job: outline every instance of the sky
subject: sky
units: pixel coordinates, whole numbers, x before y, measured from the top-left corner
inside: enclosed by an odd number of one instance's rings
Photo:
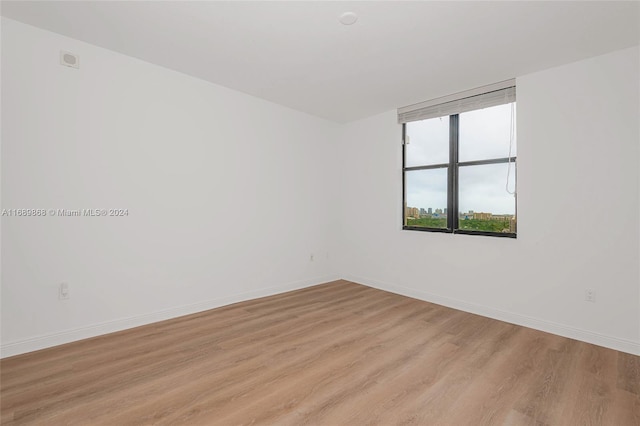
[[[509,148],[511,117],[511,103],[494,107],[463,113],[459,115],[459,161],[466,161],[505,157],[509,157]],[[472,210],[476,212],[490,212],[494,214],[515,214],[515,197],[506,191],[507,173],[510,167],[509,191],[513,192],[515,188],[515,164],[502,164],[460,167],[459,178],[459,210],[463,213]],[[414,166],[447,163],[449,151],[449,117],[445,117],[407,123],[408,144],[406,148],[406,167]],[[432,169],[406,172],[406,194],[407,206],[428,209],[445,208],[447,195],[447,169]],[[517,156],[517,146],[515,138],[510,155]]]

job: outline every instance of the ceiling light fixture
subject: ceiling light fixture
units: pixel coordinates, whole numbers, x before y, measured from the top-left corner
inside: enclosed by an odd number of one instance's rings
[[[358,16],[353,12],[345,12],[339,16],[339,21],[344,25],[351,25],[355,23],[358,19]]]

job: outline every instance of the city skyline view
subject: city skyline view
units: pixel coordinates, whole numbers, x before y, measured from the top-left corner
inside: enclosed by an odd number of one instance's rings
[[[445,217],[448,212],[448,208],[433,208],[431,207],[427,208],[408,206],[406,206],[406,216],[411,217],[419,217],[428,215],[434,217]],[[515,214],[510,214],[496,213],[484,211],[466,210],[468,211],[461,211],[458,213],[459,217],[469,216],[470,218],[474,215],[487,215],[489,214],[494,216],[515,217]]]
[[[494,214],[490,212],[479,212],[471,210],[458,213],[458,229],[489,232],[508,233],[515,233],[517,221],[515,214]],[[429,228],[450,228],[447,208],[419,208],[410,206],[406,206],[404,210],[405,226]]]

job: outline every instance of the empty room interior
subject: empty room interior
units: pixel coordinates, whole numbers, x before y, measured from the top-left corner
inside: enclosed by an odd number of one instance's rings
[[[2,425],[589,425],[640,426],[640,1],[517,1],[513,2],[349,1],[1,1],[1,181],[0,404]]]

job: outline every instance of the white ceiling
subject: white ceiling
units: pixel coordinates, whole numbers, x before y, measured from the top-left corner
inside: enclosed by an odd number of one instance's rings
[[[29,2],[3,1],[1,12],[4,16],[97,45],[315,115],[339,122],[347,122],[406,105],[519,76],[539,70],[639,44],[640,36],[640,2],[399,2],[239,2],[170,1],[142,2],[39,1]],[[337,18],[344,11],[355,11],[360,19],[352,26],[341,25]]]

